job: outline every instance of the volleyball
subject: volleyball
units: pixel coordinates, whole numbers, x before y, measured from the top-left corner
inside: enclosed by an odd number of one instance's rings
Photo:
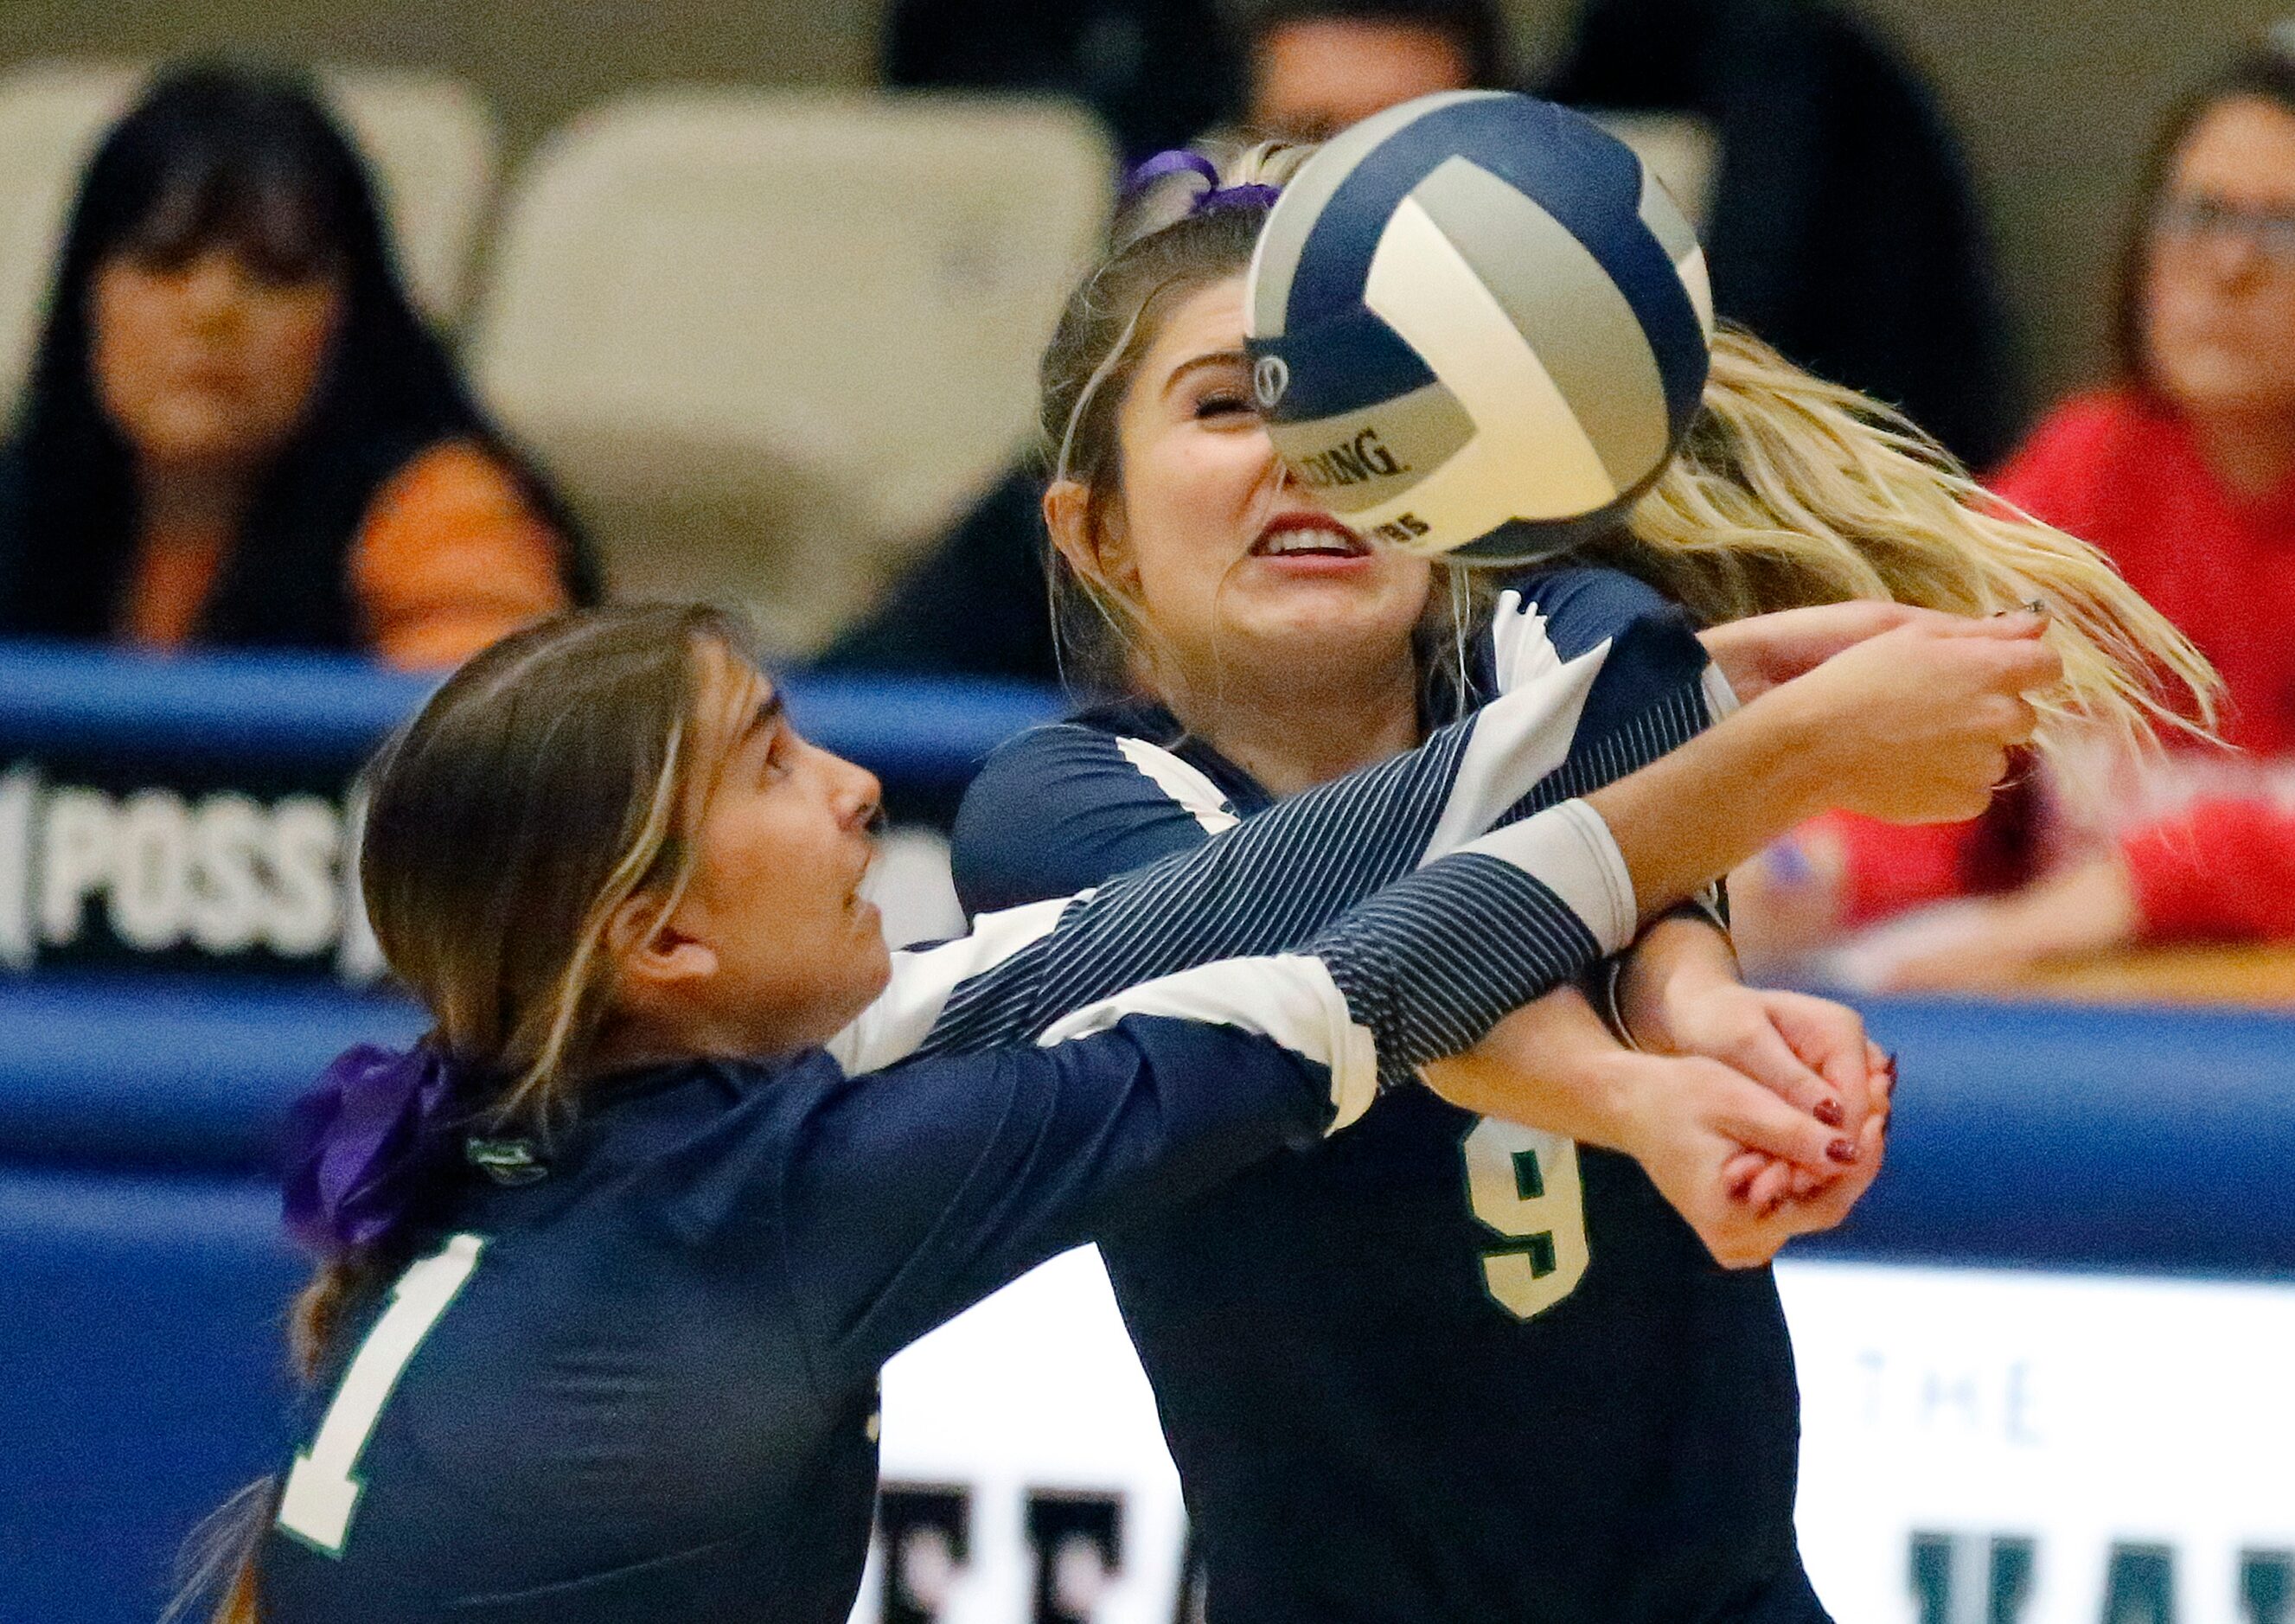
[[[1245,307],[1255,392],[1278,455],[1327,507],[1368,536],[1410,551],[1495,564],[1527,563],[1561,553],[1613,526],[1662,469],[1695,413],[1710,360],[1712,304],[1703,253],[1682,213],[1633,150],[1585,117],[1518,93],[1465,92],[1426,96],[1369,118],[1306,159],[1273,206],[1249,268]]]

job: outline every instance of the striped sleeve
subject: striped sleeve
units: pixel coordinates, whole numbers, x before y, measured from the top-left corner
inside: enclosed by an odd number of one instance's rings
[[[1583,649],[1556,655],[1526,681],[1413,751],[1297,796],[1139,870],[1112,877],[1015,934],[996,916],[983,916],[973,937],[896,959],[893,983],[881,1003],[831,1047],[850,1069],[873,1069],[909,1053],[960,1052],[1036,1036],[1066,1015],[1136,983],[1215,959],[1299,951],[1330,921],[1384,887],[1499,826],[1531,820],[1677,746],[1707,723],[1703,650],[1677,612],[1662,606],[1627,616]],[[1631,937],[1632,914],[1591,904],[1623,868],[1597,817],[1572,821],[1586,838],[1539,847],[1535,877],[1547,894],[1556,980],[1579,973]],[[1047,799],[1033,809],[1041,823],[1057,825],[1063,809]]]
[[[1118,990],[1046,1024],[1030,1046],[1005,1042],[979,1054],[916,1055],[878,1072],[835,1080],[801,1110],[778,1205],[814,1368],[846,1380],[1050,1254],[1201,1191],[1283,1144],[1354,1122],[1374,1098],[1379,1078],[1471,1042],[1494,1020],[1549,985],[1559,966],[1593,951],[1596,931],[1615,935],[1632,909],[1600,861],[1599,819],[1574,801],[1514,824],[1416,871],[1314,937],[1310,951],[1208,963]],[[1576,877],[1567,894],[1536,877],[1558,868]]]
[[[1055,1022],[1038,1041],[1049,1043],[1100,1030],[1128,1014],[1209,1021],[1266,1035],[1322,1068],[1331,1080],[1334,1130],[1353,1121],[1368,1104],[1376,1075],[1400,1081],[1422,1063],[1469,1048],[1504,1016],[1595,961],[1605,943],[1629,939],[1637,922],[1629,879],[1600,819],[1581,802],[1571,801],[1480,838],[1374,894],[1318,934],[1303,954],[1213,962],[1121,992]]]
[[[1580,974],[1632,937],[1637,918],[1629,877],[1601,818],[1581,801],[1572,800],[1489,834],[1409,876],[1350,910],[1315,939],[1308,950],[1326,965],[1355,1018],[1370,1033],[1382,1075],[1399,1081],[1420,1064],[1470,1048],[1507,1013]]]

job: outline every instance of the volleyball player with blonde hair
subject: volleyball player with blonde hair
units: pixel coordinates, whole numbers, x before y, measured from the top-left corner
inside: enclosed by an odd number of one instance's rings
[[[1242,273],[1291,155],[1261,149],[1187,206],[1139,221],[1075,292],[1045,356],[1042,412],[1064,633],[1098,675],[1130,697],[1018,739],[989,762],[959,817],[956,871],[968,906],[1012,906],[1242,836],[1301,792],[1414,746],[1448,714],[1598,659],[1549,791],[1570,794],[1637,767],[1638,778],[1695,756],[1717,715],[1801,671],[1874,661],[1900,692],[2047,648],[2042,741],[2091,729],[2139,742],[2167,714],[2154,681],[2179,683],[2206,708],[2206,665],[2081,543],[1998,510],[1916,431],[1870,403],[1801,374],[1749,337],[1724,334],[1689,444],[1625,526],[1579,563],[1521,578],[1493,605],[1482,580],[1363,543],[1284,474],[1255,413],[1243,341]],[[1629,1054],[1569,990],[1515,1016],[1474,1058],[1433,1068],[1454,1101],[1501,1075],[1537,1076],[1550,1109],[1530,1131],[1423,1093],[1384,1098],[1344,1141],[1277,1154],[1204,1197],[1102,1239],[1117,1295],[1150,1376],[1204,1548],[1212,1624],[1535,1619],[1545,1624],[1819,1620],[1792,1532],[1797,1422],[1790,1347],[1772,1279],[1758,1267],[1791,1231],[1837,1221],[1873,1174],[1873,1156],[1832,1183],[1733,1156],[1724,1177],[1768,1216],[1751,1251],[1719,1249],[1660,1155],[1622,1078],[1663,1092],[1655,1057]],[[1720,1058],[1839,1114],[1887,1091],[1853,1015],[1822,1001],[1738,986],[1723,935],[1703,918],[1667,918],[1645,935],[1616,976],[1617,1018],[1646,1048]],[[1711,792],[1697,811],[1723,820],[1773,790],[1752,777]],[[1898,738],[1902,769],[1918,771],[1928,745]]]

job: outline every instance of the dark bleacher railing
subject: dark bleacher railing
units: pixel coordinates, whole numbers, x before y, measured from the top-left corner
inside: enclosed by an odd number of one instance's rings
[[[333,764],[358,761],[414,710],[433,683],[348,658],[256,653],[147,657],[47,643],[0,641],[0,751],[86,755],[102,748],[131,757],[167,757],[187,751],[228,759]],[[1014,732],[1059,714],[1059,697],[1041,689],[1010,682],[794,672],[782,678],[796,714],[810,736],[907,788],[937,788],[963,780],[984,755]]]
[[[420,704],[429,684],[355,662],[261,654],[147,659],[53,646],[0,646],[0,966],[21,971],[89,967],[268,974],[364,983],[380,970],[358,913],[351,864],[362,802],[355,778],[372,749]],[[811,737],[879,773],[895,813],[945,813],[984,754],[1017,730],[1058,714],[1058,696],[1018,685],[795,674],[784,682],[794,714]]]

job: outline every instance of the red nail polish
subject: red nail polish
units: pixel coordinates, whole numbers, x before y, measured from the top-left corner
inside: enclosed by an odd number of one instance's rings
[[[1812,1110],[1812,1115],[1824,1125],[1837,1129],[1842,1126],[1845,1117],[1842,1106],[1837,1099],[1826,1098],[1820,1101]]]
[[[1830,1160],[1841,1164],[1852,1164],[1858,1160],[1858,1152],[1855,1144],[1844,1137],[1830,1141],[1825,1152]]]

